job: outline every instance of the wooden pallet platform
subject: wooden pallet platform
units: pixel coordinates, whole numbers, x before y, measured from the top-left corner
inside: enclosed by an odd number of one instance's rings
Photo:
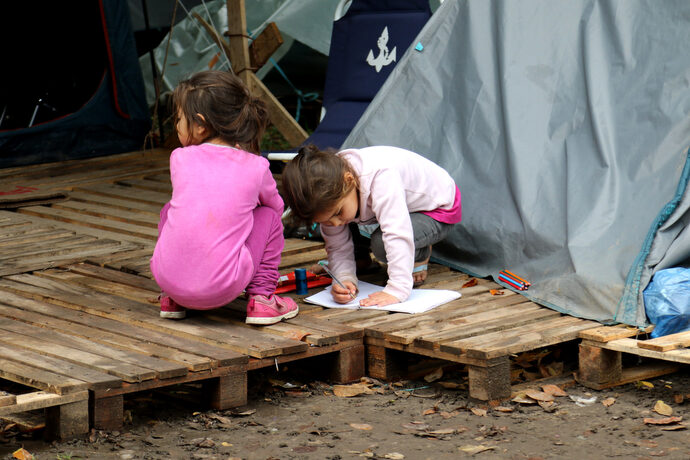
[[[641,331],[636,328],[620,326],[604,326],[589,330],[580,333],[581,342],[579,347],[579,369],[576,379],[585,386],[595,389],[604,389],[675,372],[682,366],[690,363],[690,332],[683,332],[653,339],[647,338],[651,328]],[[645,364],[632,367],[624,367],[623,355],[631,355],[643,358],[649,358]]]
[[[89,264],[77,264],[60,268],[7,276],[0,278],[0,354],[8,357],[0,362],[0,377],[60,395],[61,382],[82,382],[91,395],[90,410],[90,427],[116,429],[122,424],[124,394],[198,380],[208,387],[210,407],[222,409],[246,404],[247,371],[286,362],[327,354],[331,354],[331,377],[341,382],[355,381],[364,374],[363,332],[359,329],[302,316],[275,325],[260,327],[245,325],[243,313],[238,312],[247,301],[238,300],[228,307],[207,312],[191,312],[187,319],[179,321],[160,319],[157,298],[160,289],[151,279]]]

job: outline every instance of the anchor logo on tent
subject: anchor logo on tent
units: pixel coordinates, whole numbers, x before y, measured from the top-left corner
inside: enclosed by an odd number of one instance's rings
[[[387,26],[383,30],[381,35],[377,40],[377,45],[379,49],[379,53],[377,57],[374,58],[373,51],[370,49],[366,60],[369,65],[375,68],[377,73],[382,69],[382,67],[390,64],[396,60],[396,47],[393,47],[392,51],[389,52],[387,45],[389,36]]]

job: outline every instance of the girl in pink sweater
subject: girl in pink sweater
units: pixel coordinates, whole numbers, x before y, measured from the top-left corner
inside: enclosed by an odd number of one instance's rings
[[[151,272],[162,290],[160,315],[165,318],[184,318],[186,309],[204,310],[220,307],[232,301],[245,291],[249,297],[246,322],[250,324],[271,324],[297,315],[298,307],[292,299],[278,297],[274,293],[279,277],[278,268],[284,243],[281,217],[284,207],[267,160],[258,155],[259,143],[267,122],[266,110],[262,101],[253,97],[240,79],[229,73],[220,71],[203,71],[180,83],[174,91],[172,98],[178,137],[183,147],[173,150],[170,159],[170,172],[173,191],[171,200],[162,208],[159,225],[159,236],[151,261]]]
[[[321,151],[313,145],[301,149],[298,155],[287,164],[282,174],[283,196],[294,217],[307,223],[316,222],[320,224],[331,270],[347,289],[333,283],[332,292],[335,302],[344,303],[351,301],[350,294],[357,291],[357,282],[353,238],[348,224],[352,222],[365,225],[378,223],[379,227],[371,234],[371,248],[376,258],[387,264],[388,282],[384,289],[359,302],[364,306],[378,305],[382,306],[405,301],[409,296],[413,287],[424,282],[432,245],[446,237],[453,225],[461,220],[461,194],[453,179],[445,170],[431,161],[411,151],[389,146],[374,146],[361,149],[348,149],[337,153]]]

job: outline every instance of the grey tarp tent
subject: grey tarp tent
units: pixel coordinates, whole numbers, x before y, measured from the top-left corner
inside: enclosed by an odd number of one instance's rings
[[[463,220],[445,243],[434,249],[435,259],[475,275],[496,277],[505,268],[531,280],[533,286],[524,294],[534,301],[571,315],[602,321],[646,325],[642,292],[655,270],[689,262],[690,236],[685,224],[690,217],[687,193],[690,122],[690,1],[647,1],[543,0],[501,1],[446,0],[418,36],[424,50],[408,50],[345,142],[344,148],[387,143],[417,151],[449,170],[463,192]]]

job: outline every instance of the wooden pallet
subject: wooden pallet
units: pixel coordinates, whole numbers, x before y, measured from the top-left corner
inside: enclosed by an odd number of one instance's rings
[[[476,286],[464,287],[470,276],[431,263],[428,280],[423,287],[456,290],[463,294],[461,298],[427,312],[414,315],[367,310],[310,310],[304,314],[364,330],[367,350],[367,374],[373,377],[388,380],[402,374],[399,352],[411,353],[468,365],[469,375],[469,392],[471,397],[487,401],[506,399],[511,395],[510,370],[510,355],[578,339],[578,332],[600,324],[564,315],[536,304],[517,294],[503,288],[492,281],[478,280]],[[493,295],[491,290],[499,290],[502,295]]]
[[[667,374],[677,371],[683,364],[690,364],[690,331],[651,339],[647,338],[647,333],[651,331],[651,327],[643,331],[636,328],[620,326],[604,326],[581,332],[580,336],[582,340],[579,351],[579,369],[576,379],[585,386],[595,389],[603,389]],[[623,355],[631,355],[649,359],[646,364],[632,367],[624,367]]]
[[[329,354],[331,358],[331,377],[341,382],[357,380],[364,374],[364,352],[362,330],[302,316],[275,325],[260,327],[245,325],[244,314],[235,311],[247,302],[239,300],[225,308],[194,314],[181,321],[160,319],[157,298],[159,291],[155,282],[143,277],[88,264],[75,265],[28,274],[10,275],[0,279],[0,353],[8,358],[0,363],[0,370],[18,365],[25,366],[24,371],[2,375],[7,379],[49,391],[59,380],[42,379],[37,376],[26,377],[29,368],[60,375],[63,381],[81,381],[91,393],[90,426],[116,430],[122,423],[124,394],[198,380],[206,386],[211,407],[222,409],[246,404],[247,371],[290,361]]]
[[[40,372],[34,369],[28,371],[19,364],[15,364],[11,366],[3,365],[2,370],[3,374],[18,372],[25,378],[32,373],[36,375],[40,373],[43,380],[53,379],[59,386],[61,393],[57,393],[46,391],[35,391],[19,394],[11,394],[0,390],[0,418],[11,416],[37,410],[44,409],[45,427],[43,433],[45,440],[64,440],[88,432],[88,393],[83,382],[76,382],[71,385],[60,376],[46,371]]]

